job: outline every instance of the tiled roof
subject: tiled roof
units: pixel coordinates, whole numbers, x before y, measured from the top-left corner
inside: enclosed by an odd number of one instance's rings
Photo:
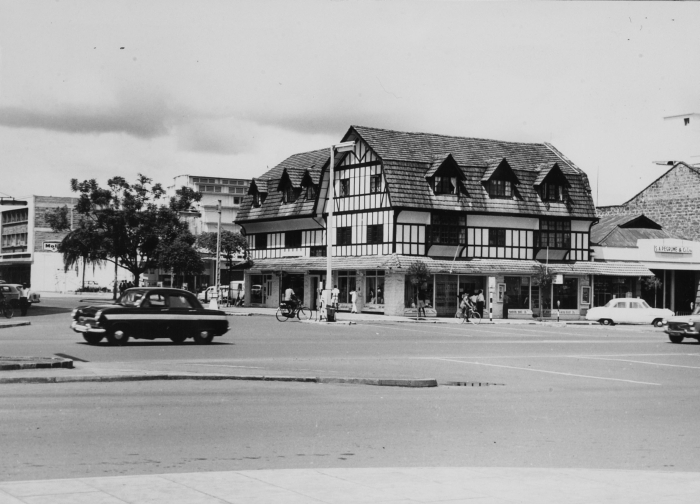
[[[412,264],[420,261],[424,263],[431,274],[501,275],[505,274],[522,275],[533,275],[538,272],[540,263],[534,260],[485,259],[461,260],[443,260],[423,257],[393,254],[384,256],[334,257],[332,262],[334,270],[344,270],[382,269],[386,270],[407,271]],[[653,276],[650,270],[640,263],[632,262],[590,262],[582,261],[568,264],[549,264],[549,268],[552,273],[578,275],[649,276]],[[327,265],[327,257],[298,257],[296,258],[261,259],[256,260],[253,269],[292,272],[305,272],[311,270],[325,270]]]
[[[349,136],[353,130],[383,159],[384,171],[393,206],[432,210],[450,210],[588,218],[595,218],[595,211],[586,175],[554,148],[545,144],[531,144],[446,136],[422,133],[409,133],[356,126],[352,126]],[[458,164],[466,178],[463,182],[467,195],[435,195],[425,180],[425,175],[434,165],[434,156],[450,153]],[[536,171],[542,163],[553,166],[556,162],[571,185],[569,192],[571,202],[543,202],[533,186],[541,172]],[[517,197],[510,199],[490,198],[482,181],[495,171],[504,158],[519,181],[515,191]]]
[[[640,212],[637,213],[609,215],[601,216],[599,222],[591,228],[591,235],[590,239],[592,244],[614,247],[636,247],[638,239],[655,239],[676,238],[659,225]]]
[[[297,154],[291,156],[261,176],[253,180],[261,192],[265,189],[267,196],[261,206],[256,208],[252,206],[252,194],[244,197],[235,221],[240,222],[262,219],[270,219],[313,214],[315,200],[308,200],[302,196],[294,203],[282,203],[282,192],[277,190],[280,181],[285,171],[294,187],[299,188],[307,170],[313,181],[318,184],[323,165],[327,162],[329,155],[328,148]]]

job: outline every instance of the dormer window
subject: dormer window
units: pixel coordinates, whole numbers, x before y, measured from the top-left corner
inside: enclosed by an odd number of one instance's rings
[[[566,177],[556,162],[550,165],[544,164],[538,166],[539,174],[535,181],[534,186],[538,192],[543,202],[565,202],[569,200],[569,191],[570,185]]]
[[[261,201],[260,194],[259,192],[255,192],[253,195],[253,207],[260,207],[261,205]]]
[[[488,185],[488,190],[490,197],[495,198],[512,198],[513,194],[513,188],[511,180],[494,179],[490,179]]]
[[[296,201],[300,192],[292,187],[291,185],[287,185],[283,190],[283,203],[292,203]]]
[[[564,201],[568,199],[568,190],[566,186],[554,183],[543,183],[540,187],[540,194],[543,201]]]
[[[305,198],[308,200],[314,200],[316,196],[316,190],[315,186],[313,184],[306,186],[304,189],[305,194]]]
[[[456,177],[434,176],[433,189],[435,194],[457,194],[457,190],[458,186]]]

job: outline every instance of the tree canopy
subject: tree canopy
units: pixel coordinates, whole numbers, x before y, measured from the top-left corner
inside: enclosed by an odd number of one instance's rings
[[[78,218],[70,222],[67,208],[57,209],[46,217],[53,231],[69,231],[57,249],[63,254],[65,268],[82,259],[91,262],[110,261],[132,273],[134,277],[134,283],[138,285],[140,275],[149,268],[161,268],[182,273],[201,273],[203,266],[201,259],[193,246],[196,240],[189,230],[187,224],[179,219],[179,212],[191,209],[194,202],[201,200],[201,194],[186,187],[179,188],[167,204],[160,204],[166,195],[163,187],[140,173],[135,183],[130,183],[120,176],[109,179],[106,187],[102,187],[93,179],[80,182],[76,179],[71,179],[71,190],[80,194],[74,210]]]

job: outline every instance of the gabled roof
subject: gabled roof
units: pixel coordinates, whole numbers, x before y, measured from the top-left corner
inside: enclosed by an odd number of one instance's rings
[[[291,203],[283,203],[280,181],[288,179],[294,188],[299,188],[307,173],[313,182],[318,185],[322,167],[328,161],[329,153],[328,149],[317,150],[293,155],[251,182],[251,189],[255,185],[260,192],[268,192],[267,196],[259,207],[252,207],[252,194],[250,190],[248,196],[244,197],[239,211],[236,218],[236,222],[242,222],[261,219],[269,219],[313,215],[314,201],[302,197]]]
[[[500,159],[487,160],[487,167],[481,179],[482,184],[488,181],[495,176],[511,180],[514,184],[520,184],[518,177],[516,176],[506,158]]]
[[[551,174],[554,176],[558,176],[563,179],[567,187],[570,187],[570,184],[566,176],[562,171],[557,162],[552,163],[543,163],[538,166],[538,171],[539,173],[533,185],[538,186],[542,184],[547,177]]]
[[[424,176],[426,179],[438,175],[448,176],[442,173],[449,170],[450,175],[456,175],[460,180],[464,180],[466,177],[457,164],[454,158],[451,154],[442,154],[433,156],[433,161]]]
[[[656,239],[675,238],[658,224],[641,213],[623,215],[614,215],[602,216],[597,224],[591,228],[590,240],[592,244],[613,247],[636,247],[638,239]]]

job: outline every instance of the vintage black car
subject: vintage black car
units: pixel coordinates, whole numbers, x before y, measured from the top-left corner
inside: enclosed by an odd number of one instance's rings
[[[221,336],[229,330],[229,324],[224,311],[205,309],[192,293],[180,289],[164,288],[133,288],[125,291],[116,303],[84,306],[74,309],[72,313],[73,320],[71,327],[74,331],[82,333],[85,340],[91,344],[99,343],[105,336],[110,344],[125,345],[130,338],[152,340],[158,338],[168,338],[177,343],[181,343],[192,337],[197,344],[209,344],[215,336]]]

